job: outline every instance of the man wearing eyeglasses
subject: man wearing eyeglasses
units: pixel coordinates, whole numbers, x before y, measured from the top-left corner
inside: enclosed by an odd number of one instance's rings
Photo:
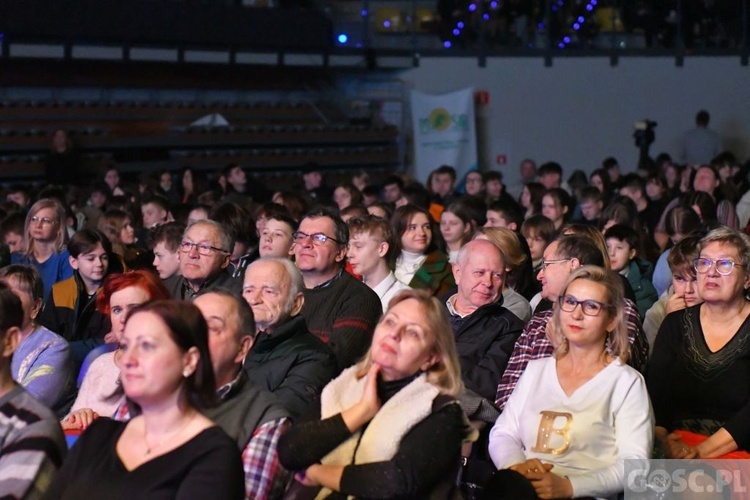
[[[541,296],[556,305],[565,283],[572,272],[580,266],[589,265],[604,267],[605,260],[602,252],[591,239],[580,235],[564,235],[549,244],[544,252],[541,269],[537,277],[542,285]],[[548,309],[534,314],[516,342],[511,356],[499,384],[495,403],[501,411],[529,361],[552,356],[554,349],[546,335],[546,327],[553,314],[553,309]],[[645,368],[648,355],[648,344],[636,306],[631,300],[625,299],[626,304],[624,310],[631,350],[628,364],[642,372]]]
[[[293,237],[292,254],[304,280],[304,303],[301,313],[305,317],[309,331],[328,344],[335,354],[339,371],[352,365],[365,354],[370,344],[374,328],[382,312],[379,298],[370,288],[347,273],[343,267],[349,235],[347,226],[334,212],[320,208],[305,215]]]
[[[180,274],[172,277],[164,282],[173,298],[183,300],[193,300],[198,292],[218,287],[228,289],[240,297],[242,284],[241,278],[235,279],[226,271],[234,244],[234,239],[227,229],[222,225],[212,220],[206,219],[193,222],[186,229],[179,247]]]

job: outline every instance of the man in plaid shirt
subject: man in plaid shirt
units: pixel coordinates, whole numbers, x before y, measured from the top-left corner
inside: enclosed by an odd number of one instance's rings
[[[545,249],[542,266],[538,278],[542,284],[542,297],[556,304],[563,286],[569,275],[577,268],[584,265],[604,266],[604,257],[596,245],[588,238],[577,235],[566,235],[555,240]],[[515,344],[513,352],[504,372],[497,390],[496,405],[502,411],[518,380],[525,369],[529,361],[552,356],[554,348],[546,336],[546,327],[553,314],[553,310],[546,310],[534,314]],[[626,299],[625,314],[631,350],[628,363],[639,371],[644,372],[648,354],[648,345],[636,307],[630,299]]]
[[[216,289],[200,294],[193,303],[201,310],[208,325],[208,343],[217,386],[217,394],[220,404],[203,412],[239,444],[242,454],[242,459],[245,476],[246,499],[273,499],[282,497],[289,475],[278,462],[277,442],[288,426],[288,413],[281,402],[272,394],[260,388],[248,379],[241,365],[252,344],[255,328],[252,310],[245,301],[224,290]],[[135,407],[123,403],[112,418],[125,421],[134,415]]]

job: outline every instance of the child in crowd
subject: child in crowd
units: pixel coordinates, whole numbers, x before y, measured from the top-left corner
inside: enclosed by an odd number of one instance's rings
[[[23,252],[23,240],[25,219],[25,215],[21,213],[15,213],[8,216],[0,222],[0,237],[11,253],[19,252]]]
[[[554,225],[552,221],[543,215],[534,215],[524,221],[521,228],[521,232],[528,244],[532,261],[534,275],[538,274],[541,268],[544,251],[548,245],[554,238],[556,233]]]
[[[260,232],[260,242],[259,253],[262,258],[289,258],[289,253],[293,244],[293,235],[299,224],[285,211],[278,210],[269,212],[265,222],[264,226]]]
[[[112,252],[110,241],[102,232],[94,230],[84,229],[76,232],[66,248],[70,255],[70,264],[75,271],[73,276],[54,285],[49,299],[45,304],[40,317],[41,324],[65,338],[70,344],[75,370],[79,367],[88,352],[95,347],[104,343],[104,336],[110,329],[105,316],[96,311],[96,301],[101,285],[109,270],[109,258]]]
[[[179,275],[180,266],[179,257],[179,249],[184,231],[185,227],[176,222],[170,222],[157,227],[154,232],[152,241],[154,258],[153,265],[159,276],[162,280],[166,280],[175,275]]]
[[[607,229],[604,235],[611,264],[612,270],[618,272],[627,278],[632,288],[636,298],[636,303],[640,314],[643,318],[648,310],[658,298],[656,291],[651,281],[653,273],[653,265],[648,261],[639,257],[639,235],[632,227],[617,224]]]
[[[410,287],[398,281],[389,266],[391,248],[392,234],[388,221],[379,217],[368,215],[351,219],[348,224],[350,235],[347,257],[355,273],[362,275],[363,282],[373,289],[380,299],[385,312],[391,299],[400,291],[410,289]]]
[[[671,286],[647,312],[643,321],[643,328],[647,338],[650,350],[653,350],[655,339],[662,323],[667,314],[687,308],[703,302],[698,293],[696,272],[693,266],[693,262],[699,256],[698,247],[701,236],[690,235],[683,238],[672,247],[667,259],[672,276]]]
[[[580,217],[577,222],[589,224],[598,227],[604,206],[604,199],[601,191],[593,186],[587,186],[581,190],[579,201]]]
[[[503,201],[493,201],[488,207],[486,213],[486,222],[483,227],[497,227],[509,229],[518,233],[523,222],[523,215],[520,208],[517,204]]]
[[[474,218],[470,212],[470,208],[459,200],[451,203],[443,211],[440,218],[440,230],[446,245],[449,256],[449,261],[451,264],[455,263],[460,249],[464,245],[472,238],[475,228]]]
[[[145,201],[141,206],[143,227],[146,229],[151,229],[157,226],[165,223],[171,219],[170,209],[167,200],[159,196],[152,196]]]

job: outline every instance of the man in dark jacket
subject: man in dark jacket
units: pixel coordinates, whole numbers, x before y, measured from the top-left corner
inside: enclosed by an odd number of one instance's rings
[[[179,247],[180,251],[180,273],[163,281],[173,298],[180,300],[193,300],[199,292],[203,292],[210,289],[225,288],[239,295],[241,287],[241,280],[234,278],[227,270],[234,245],[234,238],[224,226],[212,220],[207,219],[193,222],[186,229]]]
[[[468,389],[489,401],[493,401],[497,384],[503,373],[516,341],[524,326],[522,321],[502,305],[502,291],[505,274],[505,265],[503,255],[493,243],[485,240],[473,240],[460,250],[453,272],[458,289],[446,302],[456,343],[464,383]]]
[[[304,300],[303,292],[304,286],[302,276],[294,264],[289,259],[261,259],[254,262],[247,268],[244,279],[243,296],[251,307],[255,317],[255,341],[245,359],[244,366],[249,378],[276,395],[283,402],[293,418],[300,416],[336,373],[336,361],[333,351],[324,343],[308,331],[304,317],[300,313]]]

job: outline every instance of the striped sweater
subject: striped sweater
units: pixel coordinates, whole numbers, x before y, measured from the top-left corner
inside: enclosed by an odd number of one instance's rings
[[[67,449],[60,425],[50,410],[37,401],[19,385],[0,398],[0,497],[31,499],[39,498],[50,483],[54,475],[61,465]]]

